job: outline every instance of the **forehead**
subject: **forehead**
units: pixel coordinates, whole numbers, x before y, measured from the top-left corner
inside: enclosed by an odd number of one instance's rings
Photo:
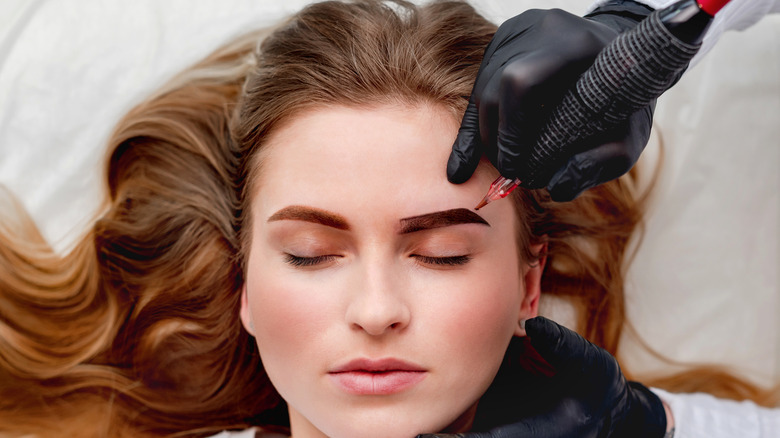
[[[489,185],[492,176],[480,171],[464,185],[452,185],[446,179],[446,164],[459,124],[453,115],[443,107],[424,105],[410,107],[386,105],[369,108],[358,108],[337,106],[310,110],[294,117],[274,133],[267,143],[262,167],[253,197],[253,213],[262,215],[263,222],[270,213],[289,205],[307,205],[341,213],[347,216],[386,216],[390,218],[405,217],[454,208],[473,208]]]
[[[370,171],[381,177],[399,164],[440,174],[443,168],[431,169],[444,161],[458,128],[457,121],[442,108],[430,105],[407,107],[392,105],[373,107],[355,107],[333,106],[309,110],[293,117],[272,135],[267,145],[267,161],[272,172],[306,166],[311,172],[332,178],[351,178],[356,173]]]

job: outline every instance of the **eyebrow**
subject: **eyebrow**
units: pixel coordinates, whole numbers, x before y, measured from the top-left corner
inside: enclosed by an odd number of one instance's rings
[[[434,212],[412,217],[403,218],[399,220],[401,226],[398,234],[406,234],[443,227],[473,223],[491,226],[485,219],[468,209],[460,208]],[[293,205],[281,209],[269,217],[267,222],[286,220],[295,220],[315,223],[341,230],[351,230],[348,221],[340,215],[324,210],[311,207]]]
[[[350,226],[345,218],[337,214],[316,208],[303,206],[294,206],[296,205],[283,208],[272,215],[268,218],[268,222],[283,220],[295,220],[315,223],[342,230],[349,230]]]
[[[489,227],[490,225],[485,219],[468,209],[462,208],[433,212],[417,216],[400,219],[401,227],[399,234],[406,234],[431,229],[462,224],[468,224],[472,223],[483,224]]]

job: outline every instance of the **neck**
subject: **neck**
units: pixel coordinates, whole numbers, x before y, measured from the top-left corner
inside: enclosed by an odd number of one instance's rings
[[[302,415],[295,409],[288,405],[288,409],[290,421],[291,438],[329,438],[325,434],[312,424],[307,418]]]
[[[477,401],[468,409],[462,414],[452,423],[445,428],[442,432],[451,434],[464,433],[469,432],[473,426],[478,404],[479,402]]]

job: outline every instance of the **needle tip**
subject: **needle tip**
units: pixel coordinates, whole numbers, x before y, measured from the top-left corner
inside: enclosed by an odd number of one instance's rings
[[[475,210],[478,210],[488,204],[488,200],[487,197],[480,201],[480,202],[475,208]]]

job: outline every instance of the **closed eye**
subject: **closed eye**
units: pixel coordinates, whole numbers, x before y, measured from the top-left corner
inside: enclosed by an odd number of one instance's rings
[[[467,255],[452,256],[444,257],[436,257],[420,255],[415,254],[411,256],[415,258],[420,262],[424,264],[438,266],[457,266],[464,265],[471,260],[471,256]]]
[[[314,266],[331,261],[337,258],[339,256],[333,255],[325,255],[310,257],[306,257],[296,256],[292,254],[286,253],[285,258],[286,263],[296,267],[307,267]]]
[[[418,255],[410,256],[416,259],[421,263],[436,266],[459,266],[464,265],[470,261],[471,257],[468,255],[437,257]],[[307,267],[319,265],[336,259],[339,256],[333,255],[326,255],[310,257],[305,257],[297,256],[287,253],[284,260],[289,264],[296,267]]]

